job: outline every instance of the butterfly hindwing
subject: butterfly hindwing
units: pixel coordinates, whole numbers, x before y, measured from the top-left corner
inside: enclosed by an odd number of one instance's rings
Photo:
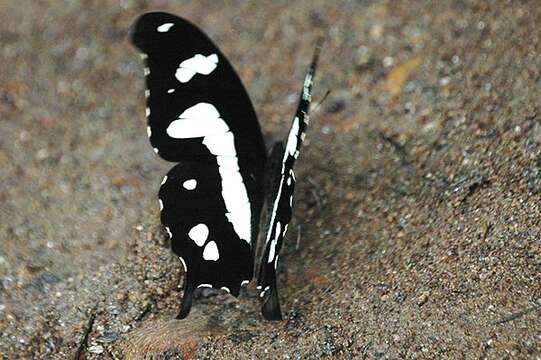
[[[159,199],[161,211],[161,220],[171,238],[172,249],[179,257],[185,268],[187,275],[185,282],[184,302],[189,302],[195,289],[199,287],[211,287],[225,290],[238,297],[241,284],[251,279],[253,271],[251,246],[249,242],[239,237],[232,222],[228,221],[226,205],[222,196],[221,178],[216,166],[190,163],[181,163],[172,168],[163,180],[159,193]],[[253,188],[256,184],[249,182],[247,186]]]
[[[191,23],[172,14],[156,12],[142,15],[136,22],[132,35],[132,42],[141,52],[145,63],[148,133],[149,139],[154,149],[163,159],[178,163],[168,174],[160,189],[159,200],[162,208],[161,219],[172,238],[172,248],[186,267],[185,289],[180,319],[189,313],[193,289],[203,286],[221,288],[237,296],[241,283],[251,280],[253,273],[253,245],[257,236],[259,219],[263,196],[263,174],[266,160],[265,147],[254,109],[239,78],[226,58],[207,36]]]
[[[281,155],[282,161],[278,171],[266,175],[279,177],[277,188],[272,191],[273,196],[271,197],[272,205],[269,224],[267,230],[262,257],[259,268],[258,287],[261,291],[261,296],[265,298],[262,310],[264,317],[270,320],[278,320],[282,318],[279,302],[276,281],[276,270],[279,254],[282,247],[287,228],[292,216],[292,207],[295,179],[293,168],[305,136],[309,119],[308,115],[311,98],[311,91],[319,50],[318,48],[308,69],[298,107],[290,129],[285,148]]]

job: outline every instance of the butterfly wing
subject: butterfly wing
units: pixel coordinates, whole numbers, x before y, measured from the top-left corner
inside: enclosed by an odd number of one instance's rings
[[[235,145],[243,165],[256,168],[262,174],[263,166],[258,163],[265,154],[265,146],[255,112],[247,93],[234,69],[226,58],[207,36],[193,24],[172,14],[160,12],[153,12],[142,15],[136,22],[132,36],[132,42],[140,50],[145,61],[145,70],[148,124],[150,128],[149,135],[150,142],[160,156],[166,160],[175,162],[200,160],[213,161],[200,145],[201,141],[200,137],[180,139],[173,138],[166,132],[169,124],[188,108],[202,101],[215,106],[235,137]]]
[[[253,243],[257,236],[263,189],[263,176],[266,157],[264,143],[254,109],[239,78],[228,61],[211,40],[194,25],[174,15],[160,12],[143,14],[136,22],[132,35],[132,42],[141,51],[145,64],[148,131],[149,139],[156,153],[166,160],[179,163],[168,173],[159,191],[161,219],[172,239],[172,249],[180,258],[186,269],[183,303],[179,318],[183,318],[189,314],[193,290],[201,286],[222,288],[237,296],[242,282],[251,280],[253,273]]]
[[[258,287],[261,291],[261,297],[265,297],[262,312],[265,318],[271,320],[278,320],[282,319],[278,296],[276,281],[276,269],[277,263],[289,222],[292,216],[292,206],[295,178],[293,167],[297,158],[305,136],[309,119],[308,115],[311,98],[311,92],[319,51],[318,47],[310,65],[303,85],[303,89],[295,116],[291,126],[285,148],[281,155],[282,161],[279,170],[267,175],[278,178],[278,184],[272,192],[272,206],[269,225],[267,231],[259,270]]]
[[[198,287],[211,287],[225,290],[238,297],[241,284],[248,282],[252,278],[253,268],[253,257],[250,243],[238,235],[246,232],[250,229],[235,229],[235,224],[226,220],[228,210],[222,194],[223,187],[221,175],[216,166],[210,165],[202,165],[191,162],[178,164],[170,170],[162,182],[159,194],[159,200],[161,209],[161,220],[171,238],[173,252],[178,255],[184,266],[186,275],[184,298],[179,318],[183,318],[188,315],[194,289]],[[245,184],[250,190],[256,185],[252,179]]]

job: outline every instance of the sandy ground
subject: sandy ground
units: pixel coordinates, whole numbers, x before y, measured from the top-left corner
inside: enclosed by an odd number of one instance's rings
[[[248,1],[2,1],[0,8],[0,357],[7,359],[109,359],[114,358],[339,359],[539,359],[541,355],[541,48],[540,37],[541,11],[538,1]],[[159,224],[156,196],[160,181],[171,165],[154,156],[145,132],[142,64],[127,38],[130,25],[138,14],[159,8],[186,17],[206,30],[235,65],[250,94],[268,140],[285,137],[306,67],[318,35],[326,36],[314,97],[317,102],[328,89],[332,93],[315,114],[297,169],[296,209],[281,262],[279,282],[285,321],[269,322],[262,320],[256,291],[251,285],[238,300],[220,293],[202,293],[186,321],[172,321],[180,302],[182,274]]]

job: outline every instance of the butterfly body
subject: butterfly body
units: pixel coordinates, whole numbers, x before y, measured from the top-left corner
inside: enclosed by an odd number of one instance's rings
[[[174,15],[160,12],[143,14],[136,22],[132,36],[133,43],[140,50],[145,61],[147,134],[154,151],[165,160],[177,163],[164,177],[158,194],[161,214],[161,221],[170,237],[173,251],[183,264],[186,273],[182,306],[178,318],[185,318],[189,313],[195,289],[202,287],[218,288],[238,296],[241,287],[252,280],[262,205],[266,199],[271,214],[259,272],[258,286],[263,287],[262,295],[267,297],[262,312],[267,319],[281,318],[276,286],[276,264],[291,215],[292,198],[294,187],[293,165],[306,131],[309,96],[315,61],[310,68],[308,90],[306,85],[285,147],[274,151],[269,159],[254,109],[246,91],[230,63],[206,35],[191,23]],[[275,179],[272,187],[267,179]],[[270,158],[274,166],[266,165]]]

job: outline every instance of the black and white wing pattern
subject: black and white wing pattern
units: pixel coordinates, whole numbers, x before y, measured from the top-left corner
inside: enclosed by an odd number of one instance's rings
[[[132,42],[142,53],[145,65],[148,135],[155,152],[164,159],[178,163],[164,178],[159,193],[161,220],[170,236],[174,253],[178,255],[186,270],[182,308],[177,318],[185,318],[190,310],[194,290],[199,287],[211,287],[225,290],[238,297],[240,286],[253,278],[253,257],[263,196],[263,180],[266,157],[265,146],[255,112],[241,81],[228,61],[211,40],[195,26],[183,19],[167,13],[155,12],[142,15],[136,22],[132,35]]]
[[[278,296],[276,281],[276,269],[279,255],[292,214],[292,206],[295,178],[293,167],[305,137],[309,118],[309,108],[311,100],[311,92],[319,51],[319,46],[315,53],[306,75],[297,110],[290,129],[285,148],[281,153],[281,163],[279,167],[279,172],[271,168],[272,173],[265,176],[278,178],[278,185],[272,189],[272,195],[266,199],[272,201],[271,216],[265,240],[262,258],[260,265],[257,286],[261,291],[261,295],[264,299],[262,311],[265,318],[271,320],[278,320],[282,319]]]

